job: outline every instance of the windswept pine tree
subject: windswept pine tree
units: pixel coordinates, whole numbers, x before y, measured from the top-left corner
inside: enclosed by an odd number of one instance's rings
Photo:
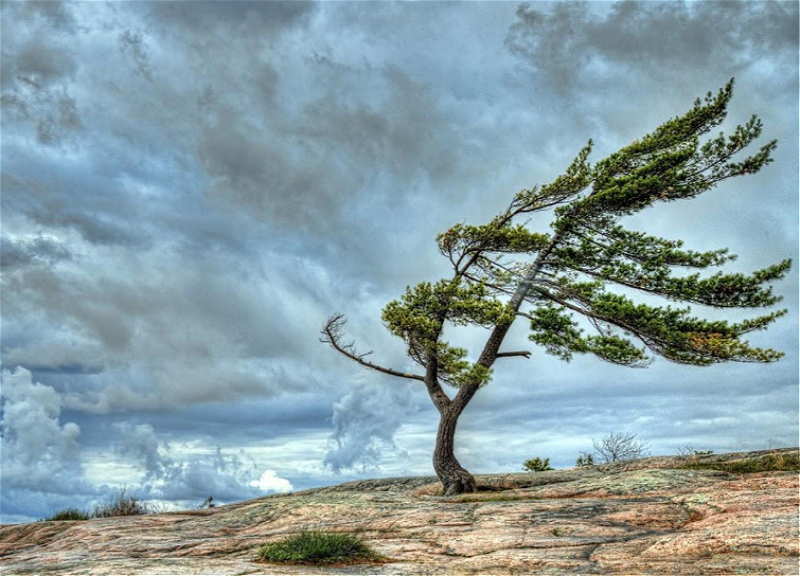
[[[511,325],[519,319],[530,324],[529,339],[550,354],[567,361],[575,354],[592,354],[605,361],[629,367],[645,367],[656,355],[676,363],[704,366],[726,361],[773,362],[783,353],[751,346],[743,337],[750,332],[763,329],[787,311],[777,310],[739,322],[704,319],[693,314],[689,306],[637,302],[629,296],[636,291],[674,302],[720,308],[765,308],[780,301],[768,284],[783,277],[791,266],[788,259],[749,274],[719,272],[707,274],[685,272],[719,267],[736,258],[725,249],[703,252],[685,249],[682,242],[627,229],[620,223],[626,217],[659,203],[693,198],[730,178],[755,173],[770,162],[776,141],[768,142],[750,156],[738,157],[762,132],[762,122],[755,116],[729,133],[701,139],[724,120],[733,89],[733,80],[717,93],[697,100],[688,112],[659,126],[656,130],[598,162],[590,164],[591,140],[564,172],[551,183],[523,190],[514,196],[506,210],[483,225],[456,224],[438,237],[439,250],[452,264],[453,276],[434,283],[422,282],[385,306],[381,318],[391,333],[405,340],[408,356],[423,369],[417,374],[376,365],[343,338],[344,315],[335,314],[323,328],[323,341],[361,365],[390,375],[423,382],[441,416],[432,463],[447,495],[475,491],[475,480],[454,456],[454,436],[458,419],[477,391],[491,380],[495,363],[502,359],[530,356],[530,351],[502,349]],[[447,325],[475,325],[488,330],[484,346],[476,355],[445,340]],[[531,213],[552,211],[551,230],[533,231],[525,224]]]

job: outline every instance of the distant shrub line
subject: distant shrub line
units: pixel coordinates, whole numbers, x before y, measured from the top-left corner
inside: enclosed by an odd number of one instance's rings
[[[721,458],[706,458],[713,454],[713,450],[696,450],[690,444],[678,449],[678,455],[690,457],[689,462],[675,466],[680,469],[706,469],[723,471],[733,473],[751,473],[775,471],[800,471],[800,453],[795,451],[790,453],[774,452],[741,460],[725,460]],[[598,441],[593,441],[594,452],[581,452],[576,461],[576,467],[585,469],[596,465],[596,458],[601,464],[637,460],[648,455],[647,451],[648,445],[636,438],[635,434],[623,432],[607,434]],[[549,458],[536,457],[525,461],[522,468],[529,472],[544,472],[552,469],[549,465]]]
[[[581,452],[576,461],[576,467],[582,468],[591,467],[596,464],[595,454],[602,463],[608,463],[620,461],[627,461],[639,459],[647,455],[648,445],[637,439],[635,434],[624,432],[606,434],[598,441],[593,440],[594,452]],[[549,458],[534,457],[523,462],[523,469],[529,472],[541,472],[553,470],[549,464]]]
[[[693,460],[680,467],[684,469],[705,469],[718,470],[733,473],[753,473],[775,471],[800,471],[800,454],[796,452],[786,454],[780,453],[773,453],[742,460],[730,461],[722,461],[718,460],[704,461]]]

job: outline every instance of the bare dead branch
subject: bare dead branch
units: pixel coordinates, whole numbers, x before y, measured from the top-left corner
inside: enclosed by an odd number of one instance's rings
[[[401,372],[375,364],[364,359],[373,352],[357,353],[355,349],[354,342],[345,343],[342,341],[343,333],[343,327],[346,322],[345,315],[338,313],[331,316],[321,330],[323,336],[319,341],[332,345],[338,352],[362,365],[377,371],[394,376],[421,381],[425,381],[424,377],[419,375]]]

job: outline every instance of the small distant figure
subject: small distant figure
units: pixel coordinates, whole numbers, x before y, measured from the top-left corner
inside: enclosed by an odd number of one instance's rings
[[[210,496],[201,504],[200,508],[211,508],[215,507],[215,504],[212,496]]]

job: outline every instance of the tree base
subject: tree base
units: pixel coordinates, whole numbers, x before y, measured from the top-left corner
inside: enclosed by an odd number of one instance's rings
[[[445,496],[476,492],[477,486],[474,477],[460,465],[453,452],[454,436],[459,413],[447,410],[442,412],[436,440],[436,446],[433,456],[433,466],[436,473],[443,485],[443,492]]]
[[[465,493],[472,493],[477,491],[477,485],[473,476],[465,469],[459,467],[459,469],[450,471],[445,475],[439,476],[443,486],[443,493],[446,497]]]

